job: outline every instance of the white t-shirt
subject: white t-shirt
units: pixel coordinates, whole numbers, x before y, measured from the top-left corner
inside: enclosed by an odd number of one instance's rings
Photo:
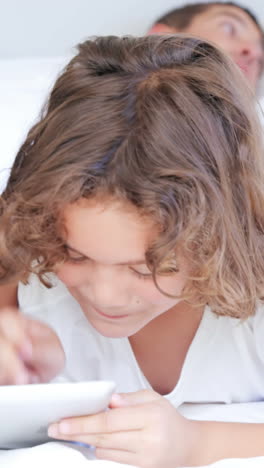
[[[229,317],[217,317],[207,306],[200,324],[186,357],[178,383],[171,393],[166,396],[176,407],[184,403],[240,403],[264,400],[264,307],[260,307],[254,316],[243,322]],[[19,284],[18,299],[22,311],[48,324],[55,330],[63,345],[66,356],[66,365],[62,376],[69,381],[82,381],[102,379],[112,380],[116,382],[118,392],[129,392],[152,387],[140,369],[127,338],[108,338],[101,335],[90,325],[77,302],[59,280],[53,279],[55,286],[49,289],[42,285],[36,277],[32,276],[28,285]]]

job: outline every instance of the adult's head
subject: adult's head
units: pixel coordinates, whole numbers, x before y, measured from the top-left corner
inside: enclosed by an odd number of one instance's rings
[[[264,33],[259,23],[254,15],[246,8],[244,8],[233,2],[209,2],[207,3],[197,3],[191,4],[175,9],[160,17],[150,29],[148,33],[175,33],[182,32],[198,36],[213,42],[231,56],[235,62],[244,73],[252,87],[256,89],[258,82],[263,70],[264,60]]]
[[[105,302],[112,311],[122,302],[123,309],[132,304],[135,318],[138,310],[143,320],[152,313],[164,312],[164,294],[157,299],[157,285],[162,291],[179,294],[179,279],[186,267],[188,279],[184,285],[184,293],[195,303],[209,303],[219,313],[247,315],[255,310],[257,298],[262,297],[264,272],[263,154],[261,137],[251,93],[231,59],[206,41],[181,35],[153,36],[139,38],[104,37],[85,42],[55,84],[42,119],[30,131],[16,158],[6,190],[2,197],[0,227],[0,276],[3,282],[33,270],[44,280],[46,271],[69,271],[63,276],[65,284],[74,290],[75,297],[84,297],[96,306],[100,303],[90,298],[101,295],[103,288],[109,298]],[[133,271],[130,262],[143,259],[145,270]],[[148,273],[148,281],[136,280],[136,276]]]

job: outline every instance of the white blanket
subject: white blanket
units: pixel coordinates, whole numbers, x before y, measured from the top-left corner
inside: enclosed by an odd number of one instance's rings
[[[5,452],[0,453],[0,465],[6,468],[19,468],[23,467],[32,468],[46,468],[50,466],[53,467],[64,468],[131,468],[131,466],[107,461],[93,459],[92,454],[83,454],[76,449],[75,449],[61,443],[52,442],[29,449],[22,449]],[[258,458],[244,459],[236,459],[222,460],[209,466],[211,468],[264,468],[264,457],[256,457]]]
[[[53,442],[33,447],[34,448],[5,451],[0,451],[0,466],[7,468],[20,468],[25,466],[28,468],[47,468],[47,466],[69,468],[128,468],[128,465],[124,465],[106,461],[97,460],[89,450],[68,444]],[[225,421],[250,422],[255,422],[260,423],[264,421],[264,402],[256,403],[228,405],[183,405],[181,408],[181,413],[190,418],[199,419]],[[234,459],[222,460],[211,465],[210,468],[264,468],[264,456],[247,459]]]

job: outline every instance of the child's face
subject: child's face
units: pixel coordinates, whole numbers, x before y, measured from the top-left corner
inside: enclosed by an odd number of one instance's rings
[[[131,336],[156,317],[167,311],[179,302],[179,299],[173,299],[166,296],[157,289],[145,262],[145,253],[157,231],[152,222],[141,217],[131,207],[114,202],[106,205],[84,200],[67,207],[65,211],[65,223],[68,234],[66,241],[71,259],[59,267],[57,271],[58,275],[78,302],[86,316],[97,331],[105,336],[114,337],[120,337]],[[180,264],[180,272],[157,277],[159,286],[165,291],[171,294],[180,295],[185,283],[186,266]]]

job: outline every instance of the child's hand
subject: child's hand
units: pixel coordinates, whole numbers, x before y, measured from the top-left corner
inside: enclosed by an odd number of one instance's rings
[[[64,366],[65,356],[60,342],[56,334],[46,325],[21,314],[17,309],[8,308],[0,309],[0,385],[17,384],[26,384],[40,382],[47,382],[60,372]]]
[[[168,400],[153,391],[146,390],[128,394],[113,395],[111,403],[111,410],[95,415],[66,419],[50,426],[49,435],[55,438],[87,443],[96,447],[96,456],[101,459],[147,468],[173,468],[189,465],[197,443],[197,437],[196,422],[188,420],[181,416]]]

